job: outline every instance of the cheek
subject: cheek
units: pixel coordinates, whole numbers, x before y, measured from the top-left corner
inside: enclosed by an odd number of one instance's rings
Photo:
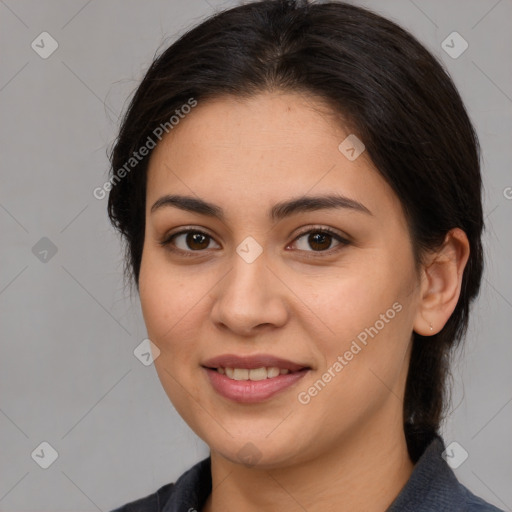
[[[410,341],[415,310],[416,280],[412,258],[404,258],[397,263],[396,257],[390,255],[380,259],[372,259],[371,266],[363,262],[352,267],[350,274],[340,271],[336,277],[317,281],[309,296],[312,303],[308,304],[324,325],[328,326],[327,335],[315,335],[312,320],[308,327],[310,338],[315,340],[319,358],[325,366],[322,370],[336,374],[339,385],[332,386],[332,392],[335,388],[346,397],[357,395],[362,392],[377,395],[388,392],[386,386],[393,387],[404,368],[405,360]],[[333,367],[337,360],[339,365]]]
[[[161,354],[156,362],[165,362],[166,366],[179,361],[188,360],[193,357],[196,348],[194,342],[197,338],[197,330],[200,323],[197,319],[205,305],[206,297],[201,298],[205,292],[205,287],[198,283],[198,279],[190,279],[187,273],[175,267],[172,270],[158,250],[143,252],[139,281],[139,293],[143,315],[149,338],[160,348]]]
[[[144,248],[139,279],[139,294],[143,313],[148,332],[164,341],[167,335],[171,336],[180,323],[180,319],[185,318],[187,313],[191,312],[197,294],[194,289],[197,280],[187,278],[179,268],[172,268],[166,260],[164,251],[158,248]]]
[[[201,323],[197,318],[206,303],[199,300],[205,293],[204,287],[199,287],[194,279],[187,278],[186,274],[175,268],[171,270],[160,253],[156,250],[143,252],[139,280],[139,293],[143,315],[149,339],[159,348],[160,352],[154,363],[158,376],[167,395],[181,415],[186,419],[190,413],[190,394],[198,397],[197,381],[190,376],[190,368],[198,364],[197,332]]]
[[[411,319],[411,309],[406,296],[398,287],[373,288],[373,294],[363,289],[361,283],[340,283],[335,293],[331,291],[329,301],[320,292],[317,297],[320,316],[334,332],[326,336],[309,336],[315,341],[318,359],[322,362],[315,375],[297,391],[303,393],[297,398],[307,414],[322,418],[326,425],[331,425],[333,435],[342,431],[348,431],[355,425],[361,425],[385,406],[402,395],[405,373],[408,363],[407,356],[410,343]]]
[[[378,329],[390,331],[390,326],[396,327],[406,316],[403,312],[410,301],[411,281],[414,277],[405,270],[398,277],[383,264],[376,264],[368,268],[355,269],[335,275],[331,275],[308,283],[307,290],[303,294],[306,298],[305,302],[317,314],[317,318],[326,328],[330,334],[329,338],[348,341],[378,322]],[[401,304],[393,309],[393,305],[397,302]],[[397,309],[401,309],[401,313],[397,314]],[[384,321],[385,329],[381,329]]]

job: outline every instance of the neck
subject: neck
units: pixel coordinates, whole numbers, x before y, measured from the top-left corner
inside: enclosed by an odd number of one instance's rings
[[[381,417],[374,427],[367,425],[338,442],[336,447],[300,463],[272,469],[249,468],[233,463],[212,450],[211,454],[212,486],[213,490],[206,503],[203,512],[263,511],[268,512],[280,510],[306,510],[310,512],[333,510],[340,512],[359,510],[370,512],[380,512],[388,507],[400,492],[412,473],[413,465],[408,455],[405,437],[401,423],[396,421],[398,416],[394,415],[385,422]]]

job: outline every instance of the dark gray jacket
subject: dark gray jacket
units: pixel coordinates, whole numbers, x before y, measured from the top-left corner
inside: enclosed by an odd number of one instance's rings
[[[468,489],[458,482],[453,471],[441,456],[445,448],[441,437],[436,437],[428,446],[416,464],[410,478],[395,500],[385,512],[504,512],[471,493]],[[210,457],[208,457],[195,465],[181,476],[176,482],[167,484],[151,495],[124,505],[111,512],[200,512],[211,491]]]

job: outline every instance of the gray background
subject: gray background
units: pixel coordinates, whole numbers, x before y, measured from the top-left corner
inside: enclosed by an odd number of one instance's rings
[[[1,153],[0,222],[1,235],[0,296],[1,331],[0,404],[1,458],[0,511],[104,511],[157,490],[207,454],[207,447],[186,426],[167,399],[152,366],[144,366],[132,352],[146,336],[137,297],[123,287],[121,249],[106,216],[106,200],[96,200],[91,191],[105,182],[108,164],[105,152],[114,139],[120,113],[157,50],[214,11],[238,3],[209,0],[72,0],[0,0],[0,85]],[[470,456],[456,471],[458,478],[476,493],[507,511],[512,508],[512,444],[510,440],[512,412],[511,343],[512,291],[510,217],[512,208],[511,141],[512,125],[511,0],[472,0],[444,1],[377,0],[354,2],[377,10],[406,27],[442,59],[459,88],[482,141],[485,193],[487,265],[480,298],[474,309],[466,346],[455,367],[452,411],[444,429],[445,441],[458,441]],[[42,59],[30,45],[44,30],[50,33],[60,46],[48,59]],[[42,469],[30,455],[45,440],[60,454],[48,469]],[[469,43],[469,48],[455,60],[440,45],[455,30]],[[47,237],[58,251],[53,255],[49,243],[41,238]]]

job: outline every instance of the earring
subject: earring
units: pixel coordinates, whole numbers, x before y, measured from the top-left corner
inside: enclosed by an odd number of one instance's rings
[[[432,323],[430,323],[430,331],[434,330],[433,329]]]

